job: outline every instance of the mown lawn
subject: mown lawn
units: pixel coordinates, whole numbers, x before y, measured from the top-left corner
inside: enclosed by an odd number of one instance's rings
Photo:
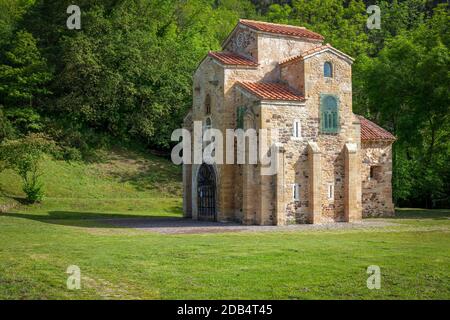
[[[0,299],[285,299],[450,299],[450,209],[437,211],[405,209],[399,211],[397,218],[385,220],[397,224],[377,229],[294,232],[179,234],[160,234],[110,226],[92,218],[159,216],[179,216],[181,209],[179,193],[179,171],[166,161],[157,158],[137,156],[131,163],[126,156],[103,164],[71,164],[49,161],[45,165],[54,173],[46,175],[46,185],[50,194],[42,205],[28,206],[20,205],[0,216]],[[13,173],[2,173],[0,177],[3,198],[20,197],[20,189],[15,183]],[[381,290],[369,290],[366,285],[367,269],[371,264],[381,267]],[[68,265],[78,265],[81,270],[81,290],[68,290],[66,286]],[[152,175],[153,165],[160,176],[149,178],[145,174]],[[158,185],[157,178],[165,182]]]

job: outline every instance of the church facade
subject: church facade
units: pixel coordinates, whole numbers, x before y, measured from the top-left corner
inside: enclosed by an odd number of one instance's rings
[[[193,106],[184,121],[184,128],[193,132],[194,122],[201,122],[204,128],[215,128],[224,132],[228,129],[277,130],[277,141],[268,141],[278,145],[276,156],[279,170],[273,175],[262,174],[263,166],[259,164],[183,164],[184,216],[196,219],[223,221],[238,221],[244,224],[279,225],[303,223],[354,222],[366,217],[394,215],[394,206],[392,200],[392,147],[395,137],[380,126],[352,112],[352,58],[328,44],[323,44],[324,37],[304,28],[242,19],[224,42],[222,51],[209,53],[199,65],[194,75],[193,94]]]

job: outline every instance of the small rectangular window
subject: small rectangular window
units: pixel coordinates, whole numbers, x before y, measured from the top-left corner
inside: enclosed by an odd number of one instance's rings
[[[301,124],[299,120],[294,120],[293,127],[293,137],[297,138],[301,137]]]
[[[299,192],[300,194],[300,188],[299,184],[294,184],[293,187],[293,200],[295,201],[299,201],[300,197]]]
[[[329,182],[327,189],[328,200],[334,200],[334,184],[330,183]]]
[[[237,129],[244,129],[244,117],[246,110],[246,108],[241,106],[237,108]]]

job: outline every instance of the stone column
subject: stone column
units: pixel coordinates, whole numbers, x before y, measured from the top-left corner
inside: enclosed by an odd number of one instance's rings
[[[361,221],[362,217],[362,212],[360,203],[361,193],[360,159],[359,157],[357,145],[356,143],[346,143],[344,148],[345,158],[345,182],[344,189],[345,193],[344,200],[345,217],[344,218],[346,222],[354,222]]]
[[[191,172],[191,197],[192,215],[192,219],[197,220],[198,220],[198,213],[197,192],[197,175],[200,165],[196,164],[191,165],[192,168]]]
[[[192,185],[192,165],[188,164],[183,164],[183,216],[186,218],[192,218],[192,193],[191,189]]]
[[[256,218],[256,225],[269,225],[275,223],[271,219],[271,213],[274,213],[275,190],[274,189],[274,176],[267,174],[268,165],[263,165],[261,157],[261,148],[270,148],[274,141],[271,140],[270,133],[271,128],[267,124],[270,119],[271,114],[265,107],[261,106],[260,112],[258,141],[259,153],[259,162],[258,166],[260,186],[259,187],[259,209]],[[266,141],[263,141],[263,132],[260,130],[268,130],[267,132]],[[270,155],[272,155],[272,151],[270,151]],[[270,150],[264,150],[264,152],[268,151]]]
[[[310,223],[315,224],[321,222],[321,214],[322,210],[321,197],[321,153],[317,143],[313,142],[308,142],[308,152],[309,174],[309,199],[310,219]]]
[[[268,175],[262,175],[261,173],[260,180],[261,181],[260,188],[260,208],[259,213],[256,217],[256,225],[268,225],[270,218],[270,204],[273,196],[272,181],[273,177]]]
[[[246,225],[250,225],[254,223],[254,219],[255,205],[256,203],[255,198],[256,192],[255,192],[253,183],[252,164],[243,164],[242,167],[243,181],[242,185],[243,195],[242,203],[243,209],[243,219],[242,223]]]
[[[278,146],[277,172],[276,177],[276,225],[286,225],[286,209],[284,195],[284,188],[285,184],[284,175],[284,149],[282,146]]]

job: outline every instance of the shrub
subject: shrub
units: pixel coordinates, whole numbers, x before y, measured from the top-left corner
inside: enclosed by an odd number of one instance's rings
[[[63,147],[62,149],[63,159],[67,161],[81,161],[82,159],[82,155],[79,149],[71,147]]]
[[[34,203],[42,200],[44,195],[43,190],[43,186],[40,180],[41,172],[39,164],[44,154],[54,148],[54,142],[50,140],[42,134],[31,134],[23,138],[14,140],[5,140],[0,145],[0,160],[2,161],[4,168],[8,168],[14,170],[22,178],[23,188],[29,202]]]

